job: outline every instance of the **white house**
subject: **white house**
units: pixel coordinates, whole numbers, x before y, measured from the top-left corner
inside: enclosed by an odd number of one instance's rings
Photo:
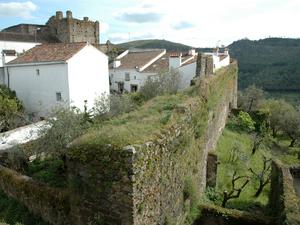
[[[223,67],[228,66],[230,63],[230,58],[229,51],[226,47],[224,51],[224,52],[221,53],[219,50],[219,48],[215,48],[212,53],[204,53],[204,55],[208,56],[212,56],[213,60],[213,72],[214,72],[219,69]]]
[[[95,98],[103,93],[109,94],[108,57],[92,45],[83,42],[81,43],[69,43],[45,44],[39,45],[31,49],[24,54],[6,64],[5,72],[6,84],[9,88],[16,91],[17,95],[23,102],[27,112],[32,113],[37,116],[46,116],[56,106],[60,105],[75,106],[82,110],[86,101],[88,109],[92,109]]]
[[[196,72],[196,64],[197,54],[195,50],[191,50],[187,53],[167,53],[165,49],[132,49],[124,52],[116,58],[110,66],[110,71],[109,69],[111,90],[121,93],[125,91],[132,92],[138,91],[145,83],[148,78],[156,76],[160,73],[168,72],[172,68],[178,71],[181,77],[180,89],[188,87]]]
[[[36,42],[33,38],[28,38],[28,35],[24,35],[7,32],[0,32],[0,84],[4,84],[5,80],[4,79],[4,64],[14,59],[18,55],[32,48],[40,43]]]

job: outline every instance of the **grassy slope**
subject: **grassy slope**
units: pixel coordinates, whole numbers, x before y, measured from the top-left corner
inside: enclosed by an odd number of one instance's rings
[[[280,146],[272,151],[263,146],[256,152],[254,156],[251,155],[252,143],[253,142],[251,137],[247,132],[236,129],[232,124],[232,120],[229,121],[217,145],[217,152],[220,163],[218,167],[218,185],[217,190],[222,193],[225,190],[230,190],[231,184],[231,178],[234,170],[236,170],[239,175],[251,175],[247,169],[251,167],[255,171],[259,171],[262,167],[262,155],[273,158],[277,158],[286,164],[292,164],[300,163],[295,152],[300,151],[300,148],[288,148],[289,141],[285,139],[279,140]],[[264,208],[268,203],[269,184],[264,190],[262,194],[257,198],[252,197],[255,193],[258,183],[252,180],[246,187],[238,199],[229,200],[227,206],[230,207],[245,210],[255,210],[259,206]],[[234,154],[237,159],[235,163],[228,161],[233,154],[231,153],[234,146],[238,146],[239,151]]]

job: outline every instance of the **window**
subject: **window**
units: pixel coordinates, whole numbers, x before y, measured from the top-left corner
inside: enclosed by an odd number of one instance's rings
[[[134,76],[134,80],[136,80],[136,76]]]
[[[137,92],[138,88],[138,85],[131,85],[130,88],[131,92]]]
[[[40,75],[40,70],[38,69],[36,69],[36,75],[40,76],[38,75]]]
[[[130,81],[130,73],[125,73],[125,81]]]
[[[56,101],[62,101],[62,97],[61,92],[57,92],[56,95]]]

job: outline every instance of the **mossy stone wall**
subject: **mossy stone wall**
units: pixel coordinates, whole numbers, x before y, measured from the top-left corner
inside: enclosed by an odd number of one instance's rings
[[[175,108],[172,113],[172,117],[177,118],[176,123],[172,123],[157,133],[147,142],[140,144],[133,143],[123,147],[108,145],[97,146],[82,142],[78,146],[74,145],[69,149],[69,178],[71,190],[71,214],[76,216],[71,224],[87,224],[91,223],[108,224],[120,224],[125,225],[134,224],[138,225],[145,224],[149,225],[166,224],[179,224],[183,222],[188,211],[201,195],[206,187],[207,153],[214,149],[225,124],[230,105],[234,105],[237,74],[237,66],[234,62],[230,67],[222,69],[219,73],[202,80],[190,95],[193,100]],[[187,192],[187,190],[194,190],[193,194]]]
[[[293,184],[293,178],[290,169],[282,164],[280,161],[277,160],[272,162],[271,186],[270,197],[270,208],[271,206],[273,216],[278,217],[278,224],[299,225],[300,223],[300,218],[299,214],[300,210],[300,198],[296,195],[295,190]]]
[[[34,214],[39,215],[47,222],[51,224],[63,225],[64,224],[70,224],[70,216],[69,212],[70,210],[69,197],[68,192],[58,189],[49,187],[44,184],[33,181],[31,178],[20,174],[10,169],[0,166],[0,187],[8,196],[12,197],[17,200],[23,204]]]

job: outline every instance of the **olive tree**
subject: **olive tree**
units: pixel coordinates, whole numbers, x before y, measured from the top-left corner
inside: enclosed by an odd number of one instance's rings
[[[262,89],[258,88],[254,85],[252,85],[248,87],[242,92],[239,92],[238,99],[238,107],[247,112],[253,111],[258,109],[259,105],[263,99],[264,97],[264,93]]]

